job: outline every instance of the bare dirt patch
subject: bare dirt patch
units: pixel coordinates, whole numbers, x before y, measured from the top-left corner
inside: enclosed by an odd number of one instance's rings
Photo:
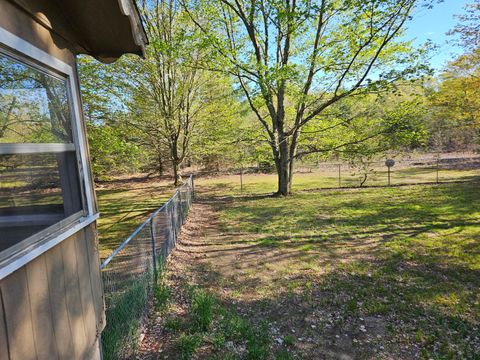
[[[292,265],[292,260],[299,256],[298,252],[252,245],[252,240],[258,240],[248,234],[231,234],[221,232],[217,213],[214,206],[205,202],[195,204],[183,229],[176,249],[168,260],[167,269],[167,280],[176,304],[167,315],[155,312],[151,315],[140,346],[141,359],[177,358],[175,347],[176,336],[168,328],[168,319],[185,317],[188,306],[181,283],[195,284],[213,293],[224,303],[234,308],[238,314],[257,322],[268,321],[270,333],[273,337],[272,351],[286,347],[302,359],[332,359],[389,358],[387,354],[381,355],[385,348],[382,343],[385,334],[386,320],[383,316],[345,319],[330,300],[347,296],[341,289],[337,294],[326,293],[317,286],[315,278],[322,275],[308,268],[290,274],[280,271]],[[348,261],[347,251],[354,259],[361,253],[367,254],[374,245],[366,243],[354,251],[348,250],[349,244],[337,244],[334,258],[330,251],[317,255],[317,262],[324,265],[336,258]],[[197,358],[207,358],[210,352],[207,348],[197,352]],[[409,353],[395,358],[412,358]],[[225,202],[215,206],[226,206]]]

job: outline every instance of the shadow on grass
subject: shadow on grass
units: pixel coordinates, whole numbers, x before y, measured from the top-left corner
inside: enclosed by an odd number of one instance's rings
[[[372,262],[358,261],[338,266],[333,270],[323,275],[303,274],[289,277],[288,280],[271,279],[277,291],[259,299],[254,294],[266,281],[260,277],[240,278],[236,276],[231,278],[209,266],[196,266],[197,275],[202,281],[202,287],[221,293],[228,288],[236,294],[233,298],[223,296],[224,303],[240,314],[256,321],[258,325],[265,320],[278,330],[277,338],[294,337],[294,348],[301,359],[340,358],[374,358],[384,356],[400,359],[423,358],[450,358],[477,359],[480,352],[478,289],[480,285],[480,271],[452,265],[445,267],[436,263],[436,258],[418,258],[416,263],[407,262],[396,254]],[[276,257],[270,258],[264,254],[264,262],[276,262]],[[295,287],[289,287],[294,282]]]
[[[373,189],[341,190],[300,193],[288,198],[272,199],[267,196],[241,197],[218,197],[204,201],[214,205],[218,211],[220,229],[224,231],[202,243],[187,243],[187,251],[205,253],[206,259],[191,269],[203,280],[202,286],[218,293],[240,313],[252,319],[265,319],[278,328],[282,339],[294,333],[296,351],[302,359],[337,358],[369,358],[386,357],[400,359],[423,358],[478,359],[480,352],[480,194],[477,182]]]
[[[225,224],[229,230],[234,229],[248,233],[272,233],[276,236],[280,233],[303,233],[310,230],[323,232],[324,236],[330,236],[342,229],[354,235],[371,232],[399,233],[405,229],[416,230],[426,232],[431,229],[451,228],[457,226],[462,226],[462,222],[476,221],[477,217],[471,218],[472,212],[478,211],[480,201],[479,182],[449,185],[415,186],[392,188],[383,188],[380,192],[375,189],[356,189],[351,191],[337,190],[312,193],[299,193],[287,198],[271,199],[267,196],[243,197],[234,197],[226,198],[218,205],[219,198],[210,201],[217,202],[216,209],[221,210],[228,203],[228,208],[224,211],[225,223],[230,222],[235,224]]]

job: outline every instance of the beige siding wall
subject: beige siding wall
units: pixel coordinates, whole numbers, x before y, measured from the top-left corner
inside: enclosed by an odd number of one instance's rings
[[[7,277],[0,281],[0,359],[18,360],[41,359],[91,359],[98,356],[98,339],[105,322],[103,312],[103,293],[99,271],[98,257],[93,226],[89,226],[77,233]]]
[[[99,336],[105,324],[104,312],[103,291],[100,273],[95,223],[67,239],[26,265],[0,281],[0,360],[59,359],[100,359]],[[0,0],[0,26],[70,65],[75,66],[75,56],[71,53],[74,46],[69,40],[68,25],[63,28],[61,14],[55,19],[44,18],[39,10],[56,2],[44,0],[16,0],[23,6],[14,5],[11,1]],[[25,8],[38,15],[42,21],[34,20]],[[53,30],[49,29],[48,22]]]

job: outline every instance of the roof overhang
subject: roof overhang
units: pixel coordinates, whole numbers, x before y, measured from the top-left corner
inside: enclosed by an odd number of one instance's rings
[[[124,54],[129,53],[144,56],[145,47],[148,42],[146,34],[142,24],[140,14],[134,0],[9,0],[14,4],[25,11],[37,21],[71,44],[72,51],[77,54],[88,54],[103,62],[113,62]]]

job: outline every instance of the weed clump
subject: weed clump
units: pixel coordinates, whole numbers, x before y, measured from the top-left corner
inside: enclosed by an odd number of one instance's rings
[[[202,337],[198,334],[183,334],[179,337],[178,342],[179,358],[182,360],[187,360],[191,358],[195,354],[196,350],[200,347],[202,343]]]
[[[190,309],[190,314],[192,318],[193,324],[196,329],[200,331],[206,331],[209,329],[213,319],[214,313],[215,299],[212,295],[208,293],[203,290],[193,291],[192,303]]]
[[[263,360],[275,355],[274,359],[293,359],[285,349],[275,354],[271,346],[271,340],[267,322],[257,326],[239,315],[231,309],[222,305],[214,295],[204,290],[193,286],[185,285],[179,289],[185,296],[182,302],[187,308],[183,318],[171,314],[165,319],[163,327],[168,330],[173,338],[175,346],[175,355],[181,360],[192,359],[198,354],[200,348],[204,352],[209,353],[210,359],[220,359],[224,360],[233,359]],[[160,282],[158,287],[155,291],[157,302],[162,303],[173,300],[168,295],[172,293],[165,282]]]

